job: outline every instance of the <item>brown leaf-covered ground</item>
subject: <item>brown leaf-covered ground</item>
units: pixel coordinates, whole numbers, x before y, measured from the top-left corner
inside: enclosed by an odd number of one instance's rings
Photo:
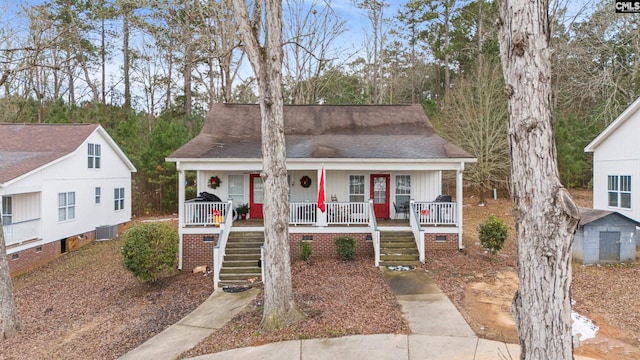
[[[65,255],[49,265],[13,280],[22,330],[18,336],[0,343],[0,359],[115,359],[181,318],[206,299],[212,290],[211,277],[200,274],[178,273],[154,286],[141,284],[121,268],[118,256],[118,240],[91,244]],[[242,313],[190,352],[188,356],[243,346],[256,345],[282,340],[340,336],[352,334],[407,333],[408,329],[395,300],[370,259],[359,259],[353,263],[316,259],[309,264],[294,259],[292,266],[295,297],[307,317],[304,322],[277,332],[266,334],[259,331],[262,300],[260,296]],[[464,214],[465,230],[464,251],[442,253],[430,259],[423,267],[431,272],[438,284],[454,303],[480,337],[516,343],[517,335],[509,312],[510,298],[517,286],[515,248],[510,200],[506,199],[488,200],[486,207],[477,206],[478,198],[465,198]],[[595,321],[600,328],[599,336],[576,348],[576,353],[600,359],[639,359],[640,335],[640,268],[635,264],[612,266],[583,266],[575,264],[572,295],[576,302],[575,310]],[[488,255],[479,247],[476,229],[491,213],[503,218],[510,225],[510,234],[505,247],[497,256]],[[591,206],[591,191],[573,191],[573,195],[580,206]]]
[[[21,328],[16,337],[0,342],[0,359],[114,359],[132,349],[179,320],[198,306],[211,294],[213,286],[211,277],[204,277],[200,274],[178,273],[153,285],[142,284],[121,267],[119,257],[119,240],[92,243],[62,256],[53,262],[28,274],[13,279],[15,299]]]
[[[292,267],[292,278],[296,302],[303,312],[307,315],[305,320],[282,330],[265,333],[259,330],[263,300],[260,296],[243,312],[221,329],[213,334],[185,356],[193,356],[240,347],[261,345],[266,343],[289,340],[336,337],[359,334],[408,333],[409,329],[396,299],[382,278],[378,269],[374,267],[370,259],[360,259],[355,261],[344,262],[336,260],[320,260],[309,263],[294,261]]]

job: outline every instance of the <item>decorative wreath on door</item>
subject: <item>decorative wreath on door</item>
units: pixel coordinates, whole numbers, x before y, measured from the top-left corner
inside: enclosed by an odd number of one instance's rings
[[[303,188],[307,188],[310,187],[312,182],[310,177],[306,176],[301,177],[300,182],[300,183]]]
[[[209,187],[213,188],[214,189],[218,188],[220,186],[221,182],[220,178],[218,176],[214,176],[209,179]]]

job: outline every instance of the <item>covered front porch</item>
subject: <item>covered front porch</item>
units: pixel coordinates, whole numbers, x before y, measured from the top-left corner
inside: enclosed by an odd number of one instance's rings
[[[463,198],[463,162],[416,163],[388,162],[381,164],[366,164],[355,162],[327,162],[312,163],[288,162],[289,206],[289,230],[292,246],[309,237],[314,238],[315,246],[320,246],[318,241],[323,241],[326,246],[332,246],[333,239],[344,234],[357,234],[361,245],[373,250],[375,267],[380,263],[380,233],[399,232],[410,233],[419,254],[419,261],[425,262],[428,246],[452,249],[462,249],[462,207],[458,200]],[[225,255],[227,241],[231,233],[264,231],[262,207],[264,188],[258,170],[261,164],[257,163],[252,167],[225,169],[210,168],[214,164],[198,164],[195,169],[191,163],[189,168],[178,162],[179,184],[187,184],[187,176],[195,179],[197,198],[186,199],[186,186],[179,187],[180,268],[192,248],[206,244],[213,246],[214,256],[213,261],[214,279],[219,274]],[[239,212],[242,204],[247,204],[250,210],[244,219]],[[443,185],[443,174],[447,174],[452,180],[447,186]],[[318,201],[324,199],[325,211],[320,210]],[[324,173],[324,187],[319,184]]]
[[[463,178],[464,162],[444,161],[427,163],[405,162],[400,161],[368,163],[339,160],[339,161],[315,162],[288,161],[289,223],[293,231],[297,227],[318,228],[314,231],[335,231],[335,227],[371,226],[374,220],[392,219],[409,226],[412,219],[420,227],[454,227],[462,236],[462,207],[457,201],[463,197]],[[178,162],[179,184],[186,184],[179,187],[179,219],[181,231],[186,232],[195,227],[217,227],[229,218],[233,221],[246,217],[240,214],[242,206],[248,207],[247,219],[263,219],[264,186],[259,171],[261,163],[233,163],[222,169],[223,164],[202,163],[188,164]],[[197,197],[186,199],[187,171],[195,185]],[[448,175],[451,180],[445,187],[442,175]],[[325,211],[321,211],[318,205],[319,199],[325,206]],[[319,186],[321,177],[324,177],[323,186]]]

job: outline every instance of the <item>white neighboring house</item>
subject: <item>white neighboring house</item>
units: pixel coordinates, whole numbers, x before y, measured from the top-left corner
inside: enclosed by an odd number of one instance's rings
[[[16,274],[38,266],[75,247],[95,239],[117,234],[118,225],[131,220],[131,174],[136,171],[135,167],[103,128],[96,124],[0,124],[0,210],[11,274]],[[96,229],[105,234],[96,234]]]
[[[640,130],[640,98],[638,98],[626,109],[585,148],[585,152],[593,152],[593,208],[598,209],[615,211],[636,221],[640,221],[640,144],[639,140]]]

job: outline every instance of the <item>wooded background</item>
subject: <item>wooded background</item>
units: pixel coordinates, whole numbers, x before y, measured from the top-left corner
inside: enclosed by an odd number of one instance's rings
[[[240,42],[230,0],[58,0],[22,5],[18,9],[0,6],[0,122],[27,123],[101,123],[139,170],[134,176],[133,211],[137,215],[177,211],[177,175],[173,164],[164,162],[165,157],[199,132],[211,103],[225,102],[256,103],[258,91]],[[509,173],[509,157],[506,134],[507,114],[497,35],[497,3],[489,1],[433,0],[411,0],[400,5],[390,1],[352,0],[345,11],[345,2],[307,1],[284,0],[284,68],[283,87],[285,104],[381,104],[420,103],[440,133],[479,158],[465,169],[465,184],[480,194],[492,188],[507,189]],[[574,2],[552,2],[550,9],[552,60],[552,109],[560,176],[566,187],[589,187],[591,180],[591,159],[582,149],[639,95],[640,14],[616,14],[612,2],[597,2],[581,7]],[[360,18],[356,27],[347,16]]]

